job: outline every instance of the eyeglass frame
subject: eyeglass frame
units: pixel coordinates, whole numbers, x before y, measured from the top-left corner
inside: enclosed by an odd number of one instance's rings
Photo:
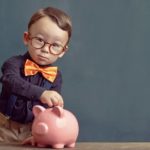
[[[52,44],[55,44],[53,43],[49,43],[43,40],[42,37],[41,39],[44,43],[44,45],[42,47],[38,48],[34,47],[32,41],[32,39],[36,38],[40,38],[41,37],[34,36],[32,38],[30,32],[28,37],[31,42],[32,47],[36,49],[40,49],[44,47],[45,47],[46,44],[49,44],[49,52],[53,55],[59,55],[63,52],[64,52],[66,47],[67,47],[67,44],[65,44],[65,46],[60,45],[58,45],[62,47],[62,51],[60,53],[56,54],[53,53],[51,49]]]

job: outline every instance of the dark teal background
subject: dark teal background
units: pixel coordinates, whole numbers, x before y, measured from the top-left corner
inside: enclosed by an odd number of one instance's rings
[[[62,93],[65,101],[65,108],[73,112],[78,117],[80,128],[79,141],[150,141],[150,66],[149,68],[150,60],[150,0],[0,0],[0,65],[10,56],[24,53],[27,50],[22,41],[23,33],[27,28],[27,24],[33,12],[42,7],[46,7],[50,5],[61,9],[70,14],[73,22],[73,35],[69,47],[68,53],[56,63],[61,68],[63,75],[63,89]]]

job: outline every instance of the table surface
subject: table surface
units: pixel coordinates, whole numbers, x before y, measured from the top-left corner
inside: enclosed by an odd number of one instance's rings
[[[150,142],[128,142],[120,143],[112,142],[114,143],[102,142],[79,142],[81,143],[76,143],[76,144],[75,148],[65,148],[60,150],[150,150]],[[7,149],[12,150],[45,150],[49,149],[49,150],[52,148],[40,148],[27,146],[23,146],[12,144],[0,144],[0,150],[9,150]]]

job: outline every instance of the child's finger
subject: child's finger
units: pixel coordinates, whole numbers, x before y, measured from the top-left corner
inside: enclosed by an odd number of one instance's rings
[[[59,106],[64,107],[64,102],[62,98],[60,101],[59,99]]]
[[[48,100],[47,103],[48,106],[51,107],[53,106],[53,104],[51,100]]]
[[[53,106],[55,106],[59,105],[59,102],[57,98],[51,98],[51,99]]]

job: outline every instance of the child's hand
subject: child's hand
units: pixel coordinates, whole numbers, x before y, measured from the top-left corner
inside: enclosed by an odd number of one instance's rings
[[[59,106],[63,107],[64,104],[62,96],[58,93],[59,92],[49,90],[45,90],[42,94],[40,98],[41,102],[48,105],[50,107],[55,106]]]

